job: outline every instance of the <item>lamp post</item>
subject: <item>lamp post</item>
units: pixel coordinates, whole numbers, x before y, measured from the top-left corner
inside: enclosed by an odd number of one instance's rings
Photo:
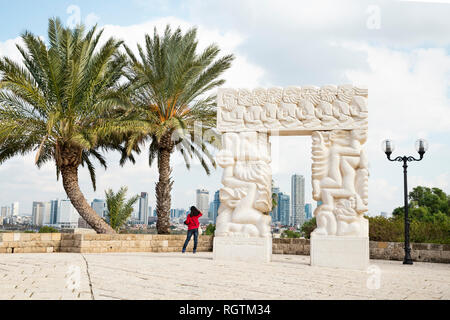
[[[389,161],[394,161],[403,162],[404,186],[404,210],[405,232],[405,256],[402,264],[407,264],[412,265],[413,261],[410,254],[409,232],[409,228],[410,224],[408,214],[409,207],[408,206],[408,200],[407,177],[407,162],[415,161],[419,161],[423,159],[424,154],[428,148],[428,144],[426,140],[422,139],[418,139],[415,144],[416,149],[419,154],[419,159],[417,159],[412,156],[399,156],[393,159],[390,158],[391,155],[395,147],[393,141],[387,139],[382,142],[382,147]]]

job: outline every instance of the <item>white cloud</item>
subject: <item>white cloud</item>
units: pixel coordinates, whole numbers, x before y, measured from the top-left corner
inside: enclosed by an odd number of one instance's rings
[[[13,60],[16,61],[20,61],[21,59],[21,55],[16,46],[18,44],[22,46],[23,42],[20,36],[16,38],[7,40],[3,42],[0,42],[0,57],[8,57]]]
[[[91,12],[91,13],[88,14],[85,19],[85,23],[88,28],[91,27],[100,21],[100,17],[96,15],[97,14]]]
[[[210,28],[200,25],[196,25],[198,29],[199,51],[204,49],[209,45],[213,43],[217,43],[221,51],[220,55],[235,54],[235,59],[231,68],[225,72],[224,77],[226,81],[225,86],[236,87],[244,86],[255,87],[261,84],[261,79],[264,75],[264,71],[261,67],[251,63],[245,55],[239,53],[238,47],[245,41],[245,36],[236,32],[222,32],[214,28]],[[143,43],[145,34],[153,35],[155,26],[160,34],[163,32],[167,24],[171,25],[172,30],[179,27],[184,31],[195,26],[195,25],[187,21],[174,17],[165,17],[130,26],[104,25],[104,40],[111,36],[125,40],[126,44],[134,51],[136,51],[136,43]]]

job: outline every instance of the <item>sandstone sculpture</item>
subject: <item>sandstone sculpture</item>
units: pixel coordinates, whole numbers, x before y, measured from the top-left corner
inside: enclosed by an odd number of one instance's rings
[[[217,97],[217,128],[222,134],[222,148],[216,158],[218,164],[224,169],[222,179],[223,187],[220,191],[220,204],[215,231],[218,257],[236,256],[235,249],[246,251],[239,258],[265,256],[261,261],[270,261],[271,235],[269,213],[272,209],[271,188],[271,161],[269,135],[312,135],[312,183],[314,200],[323,202],[314,212],[318,226],[312,233],[311,263],[315,260],[318,265],[340,266],[346,258],[353,259],[353,267],[363,268],[368,262],[368,222],[363,216],[368,209],[368,160],[363,146],[367,139],[368,120],[367,89],[351,85],[328,85],[320,88],[313,86],[262,89],[219,89]],[[323,256],[328,249],[334,252],[334,259]],[[345,240],[342,245],[335,242],[334,237]],[[347,256],[341,254],[342,250],[348,252]],[[243,240],[242,236],[256,241]],[[259,242],[255,239],[266,239]]]

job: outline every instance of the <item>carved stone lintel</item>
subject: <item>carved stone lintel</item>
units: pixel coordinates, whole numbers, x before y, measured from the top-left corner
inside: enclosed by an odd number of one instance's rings
[[[294,131],[329,130],[344,129],[348,130],[360,128],[367,129],[367,89],[349,85],[336,86],[328,85],[321,88],[312,86],[279,88],[258,88],[252,91],[245,89],[231,89],[225,88],[219,89],[217,98],[218,106],[217,127],[219,131],[224,132],[259,131],[263,132],[272,130],[293,132]]]

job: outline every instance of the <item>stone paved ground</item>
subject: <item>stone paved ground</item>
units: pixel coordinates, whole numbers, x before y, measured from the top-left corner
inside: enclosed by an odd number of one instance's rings
[[[369,289],[367,283],[369,278],[369,288],[376,288],[376,282],[370,281],[372,274],[364,271],[355,271],[309,266],[309,256],[285,255],[273,255],[273,262],[266,264],[257,264],[238,262],[214,262],[210,252],[201,252],[196,254],[166,253],[119,253],[97,254],[60,253],[44,254],[0,254],[0,299],[450,299],[450,265],[444,264],[418,262],[411,266],[405,266],[399,261],[371,260],[374,269],[380,270],[380,289]],[[72,284],[79,277],[79,288]]]

